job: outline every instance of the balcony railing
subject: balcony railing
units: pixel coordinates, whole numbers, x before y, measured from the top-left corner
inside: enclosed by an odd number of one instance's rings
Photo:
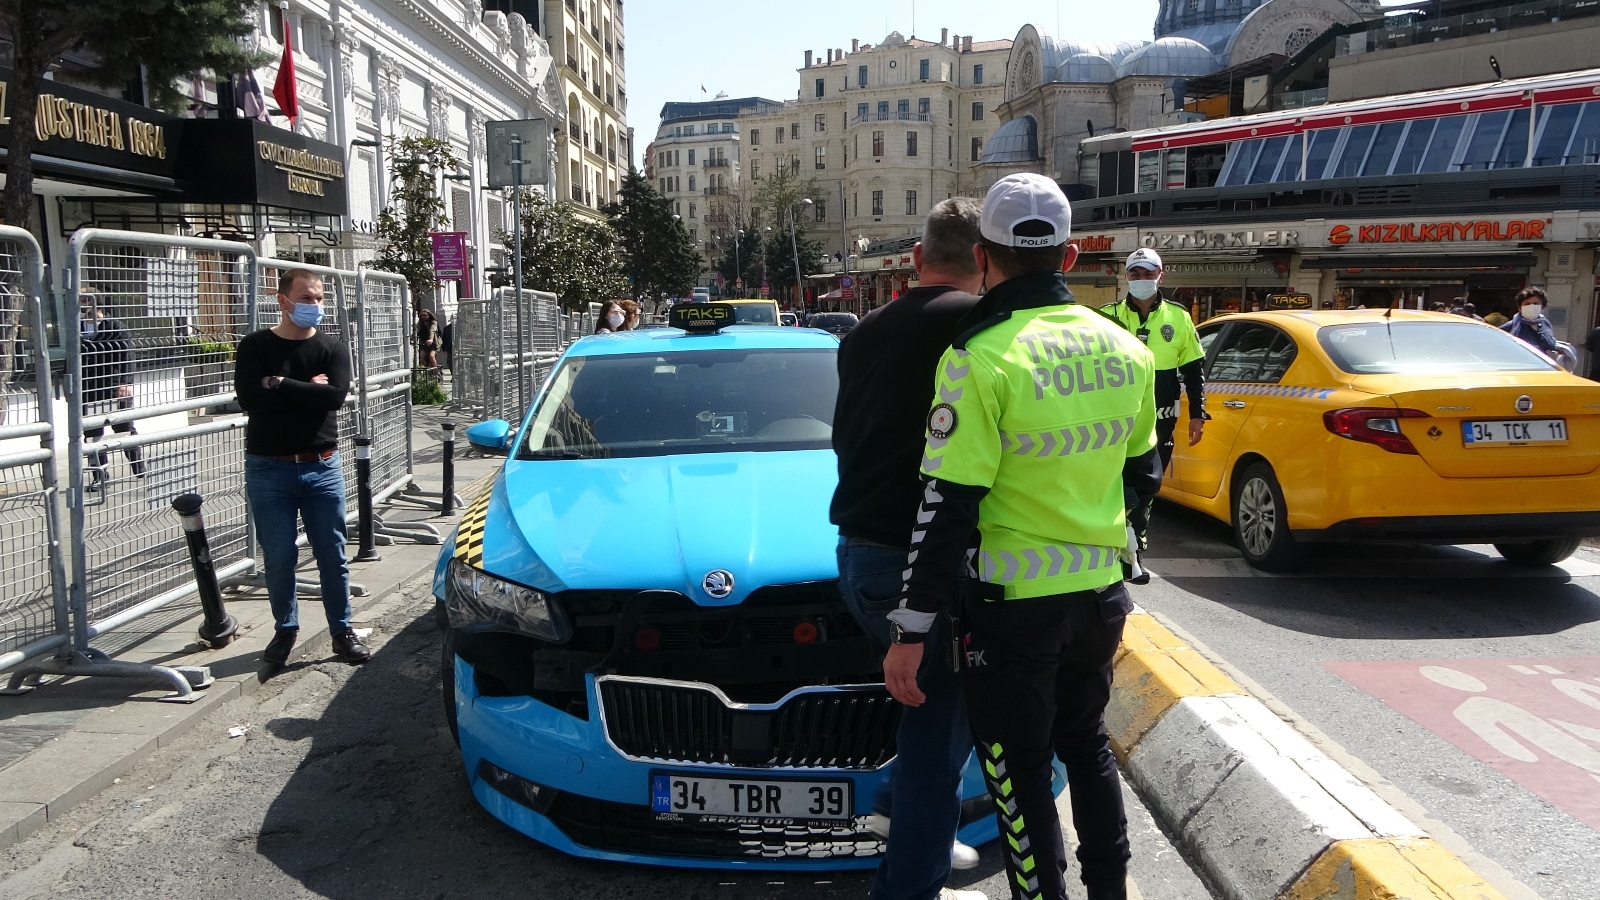
[[[723,196],[729,194],[729,190],[727,187],[709,187],[704,189],[704,195],[709,197],[712,196]]]
[[[726,168],[730,167],[730,161],[725,158],[715,158],[711,159],[706,159],[703,163],[703,168]]]
[[[856,126],[879,122],[903,121],[918,122],[929,122],[933,120],[930,113],[891,111],[886,112],[870,112],[865,115],[857,115],[850,117],[849,126]]]
[[[615,164],[616,162],[616,153],[614,149],[607,151],[607,157],[610,163]]]
[[[583,190],[578,186],[575,185],[571,188],[572,198],[574,202],[583,202]]]

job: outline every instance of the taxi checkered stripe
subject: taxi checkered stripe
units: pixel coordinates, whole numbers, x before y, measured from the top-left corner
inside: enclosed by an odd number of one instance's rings
[[[1000,743],[986,744],[979,743],[978,749],[982,755],[984,775],[991,796],[996,804],[1001,834],[1008,846],[1006,857],[1007,867],[1018,890],[1016,894],[1025,900],[1040,900],[1039,878],[1036,873],[1037,863],[1031,849],[1031,841],[1023,816],[1019,815],[1013,784],[1007,773],[1003,747]]]
[[[1132,434],[1136,421],[1134,417],[1124,417],[1057,430],[1031,433],[1012,433],[1001,430],[1002,453],[1043,458],[1051,456],[1066,456],[1124,444]]]
[[[1276,396],[1324,400],[1336,392],[1336,388],[1307,387],[1264,384],[1229,384],[1208,383],[1206,389],[1208,395],[1213,396],[1233,395]]]
[[[484,535],[491,492],[486,492],[467,509],[458,528],[455,545],[455,556],[470,566],[481,568],[484,554]]]

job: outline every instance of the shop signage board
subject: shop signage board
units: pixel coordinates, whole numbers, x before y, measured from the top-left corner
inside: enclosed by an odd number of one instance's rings
[[[42,81],[35,109],[36,153],[40,156],[93,164],[115,169],[171,178],[177,171],[176,149],[180,130],[191,122],[149,108],[117,100],[54,81]],[[0,142],[9,147],[11,122],[16,113],[12,70],[0,67]]]
[[[432,232],[431,237],[434,273],[437,280],[465,279],[468,265],[467,242],[467,232]]]
[[[1274,278],[1281,277],[1278,268],[1269,260],[1241,259],[1232,261],[1180,262],[1170,262],[1165,264],[1165,276],[1169,278],[1186,278],[1206,276],[1220,276]]]
[[[1146,231],[1141,233],[1141,246],[1163,251],[1201,251],[1299,248],[1302,244],[1301,231],[1292,229],[1271,229],[1232,231],[1208,231],[1204,229],[1192,231]]]
[[[1335,224],[1329,230],[1328,243],[1334,247],[1354,244],[1463,243],[1538,241],[1550,240],[1548,233],[1553,222],[1550,217],[1525,219],[1446,221],[1440,222],[1384,222],[1365,224]]]
[[[184,122],[179,171],[187,182],[186,198],[195,202],[266,205],[334,216],[348,214],[346,175],[343,149],[334,145],[251,119],[198,119]]]
[[[1114,250],[1116,239],[1114,235],[1090,235],[1072,239],[1069,244],[1077,247],[1083,253],[1109,252]]]

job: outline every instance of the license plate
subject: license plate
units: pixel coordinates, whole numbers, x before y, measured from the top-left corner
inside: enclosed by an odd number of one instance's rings
[[[1463,438],[1467,446],[1494,444],[1562,443],[1569,441],[1565,419],[1542,419],[1538,420],[1517,420],[1471,421],[1463,422]]]
[[[853,819],[853,783],[849,781],[815,781],[717,778],[688,775],[651,773],[651,807],[659,819],[676,819],[733,823],[783,821],[806,822],[839,822]]]

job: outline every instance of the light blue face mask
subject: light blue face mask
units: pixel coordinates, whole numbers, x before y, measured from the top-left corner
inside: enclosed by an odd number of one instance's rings
[[[320,304],[308,304],[296,303],[293,308],[290,318],[298,326],[304,328],[314,328],[323,320],[323,312]]]

